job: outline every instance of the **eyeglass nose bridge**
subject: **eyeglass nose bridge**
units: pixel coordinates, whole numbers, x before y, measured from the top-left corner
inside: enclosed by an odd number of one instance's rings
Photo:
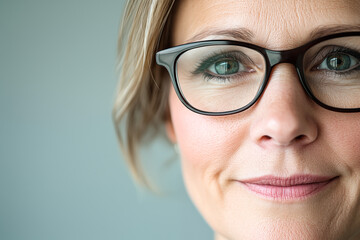
[[[269,69],[267,73],[266,80],[267,78],[266,83],[265,85],[267,85],[268,79],[272,70],[275,65],[282,63],[287,63],[292,64],[295,68],[298,75],[298,77],[303,89],[308,96],[312,99],[319,104],[323,106],[324,105],[315,98],[313,96],[309,88],[305,82],[303,81],[303,77],[300,69],[302,68],[302,61],[305,49],[301,47],[289,50],[277,51],[265,49],[265,53],[268,60],[268,64]],[[260,95],[264,92],[265,88],[265,86],[262,87],[260,91],[262,91]]]
[[[301,84],[308,96],[316,101],[312,96],[312,95],[307,85],[303,80],[302,74],[300,69],[302,68],[302,62],[304,51],[306,49],[304,49],[300,47],[295,49],[285,50],[283,51],[265,50],[266,57],[268,58],[268,67],[269,69],[267,73],[267,77],[266,78],[268,79],[271,72],[274,66],[281,63],[288,63],[292,64],[295,68],[299,78]]]
[[[270,67],[272,68],[276,65],[280,63],[288,63],[293,64],[296,68],[298,64],[298,60],[300,59],[301,49],[297,48],[295,49],[287,50],[283,51],[265,50],[265,52],[269,61]]]

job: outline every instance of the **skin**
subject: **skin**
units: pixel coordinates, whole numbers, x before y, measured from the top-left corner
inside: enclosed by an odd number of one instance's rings
[[[300,84],[294,66],[285,63],[277,65],[272,71],[269,84],[259,101],[252,108],[237,114],[219,117],[203,116],[190,111],[180,102],[173,89],[170,90],[169,101],[171,117],[166,125],[169,138],[178,145],[181,153],[183,176],[189,195],[204,218],[214,231],[216,240],[261,239],[360,239],[360,113],[342,113],[329,111],[315,104],[306,94]],[[313,31],[322,26],[330,26],[341,24],[360,27],[360,1],[298,0],[281,1],[227,0],[220,1],[210,0],[182,0],[177,6],[172,29],[172,44],[177,45],[193,41],[217,38],[233,39],[228,36],[210,36],[203,34],[197,39],[193,38],[200,32],[216,29],[246,28],[253,32],[251,43],[274,50],[283,50],[297,47],[311,40]],[[262,198],[240,186],[236,180],[268,175],[286,177],[296,174],[310,174],[326,176],[339,176],[338,180],[319,193],[303,200],[289,202],[273,201]]]

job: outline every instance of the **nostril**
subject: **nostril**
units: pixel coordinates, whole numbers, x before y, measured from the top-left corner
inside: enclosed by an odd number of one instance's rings
[[[308,139],[306,135],[299,135],[293,138],[292,140],[288,141],[279,141],[279,139],[271,137],[270,135],[264,135],[258,140],[264,144],[269,144],[271,142],[276,142],[277,145],[281,145],[286,146],[292,143],[297,143],[306,142],[306,139]]]
[[[272,139],[270,136],[266,135],[265,135],[261,137],[260,141],[267,141]]]
[[[306,137],[305,135],[300,135],[296,137],[295,140],[297,141],[301,141],[307,138]]]

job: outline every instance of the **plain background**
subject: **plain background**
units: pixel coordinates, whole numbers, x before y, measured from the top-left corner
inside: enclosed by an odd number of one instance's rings
[[[121,239],[152,239],[157,240],[212,239],[213,234],[186,195],[181,177],[180,165],[175,153],[164,140],[159,139],[142,152],[148,167],[154,170],[154,174],[167,192],[161,197],[150,193],[136,186],[132,181],[118,148],[111,117],[111,111],[116,85],[115,61],[117,33],[124,2],[119,0],[45,0],[0,0],[0,240]],[[163,165],[164,159],[175,158],[172,164]]]

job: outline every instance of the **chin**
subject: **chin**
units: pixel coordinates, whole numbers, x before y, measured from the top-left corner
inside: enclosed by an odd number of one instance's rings
[[[252,226],[240,227],[233,226],[233,230],[227,237],[224,233],[223,238],[216,238],[216,240],[240,240],[244,239],[249,240],[281,240],[285,239],[298,240],[339,240],[352,239],[348,236],[345,236],[342,234],[331,232],[331,229],[324,229],[320,227],[314,222],[302,222],[301,219],[297,220],[291,219],[269,219],[256,222],[252,222]]]

